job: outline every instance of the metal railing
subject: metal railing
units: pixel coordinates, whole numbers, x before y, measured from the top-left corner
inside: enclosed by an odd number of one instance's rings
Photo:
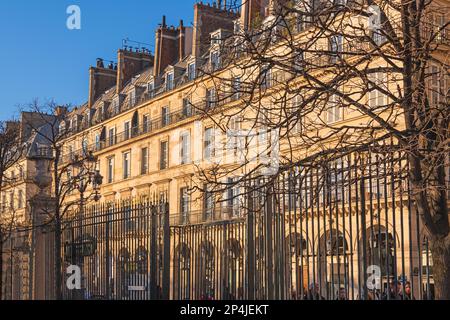
[[[83,291],[86,297],[101,297],[105,299],[139,300],[164,298],[188,300],[197,299],[303,299],[310,300],[433,299],[433,271],[430,247],[424,233],[420,219],[415,210],[407,177],[408,163],[404,154],[391,149],[374,151],[370,150],[293,169],[274,180],[255,179],[246,184],[242,205],[238,208],[216,205],[216,209],[189,212],[170,215],[167,202],[145,202],[110,204],[89,208],[85,214],[67,222],[63,239],[66,263],[80,264],[86,277],[83,283]],[[372,286],[369,278],[376,271],[380,280]],[[67,298],[71,298],[72,292],[66,290]]]

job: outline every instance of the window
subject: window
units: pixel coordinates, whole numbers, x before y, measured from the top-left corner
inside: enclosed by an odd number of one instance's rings
[[[147,90],[149,98],[153,98],[154,96],[154,82],[149,82],[147,86]]]
[[[204,205],[205,219],[208,220],[214,219],[214,193],[211,185],[205,185],[204,198]]]
[[[95,148],[96,150],[100,150],[101,146],[100,145],[100,134],[97,133],[95,136]]]
[[[189,223],[189,215],[190,197],[188,188],[185,187],[180,189],[180,215],[182,220],[181,221],[182,224],[186,224]]]
[[[69,148],[68,152],[70,161],[74,160],[74,156],[73,145],[70,145]]]
[[[126,179],[130,178],[131,176],[131,152],[129,151],[124,153],[123,154],[123,178]]]
[[[86,113],[85,118],[86,116],[86,124],[89,125],[91,124],[91,112],[89,109]]]
[[[381,12],[379,7],[375,5],[371,5],[368,9],[371,14],[368,18],[369,20],[369,24],[371,36],[372,39],[376,45],[380,45],[384,43],[386,39],[385,35],[383,34],[382,23],[382,17]]]
[[[241,84],[241,79],[238,77],[234,77],[232,81],[232,101],[237,100],[240,98]]]
[[[115,144],[116,135],[115,134],[115,128],[110,128],[109,131],[108,141],[108,145],[111,146]]]
[[[240,207],[240,189],[238,184],[237,183],[237,178],[228,178],[227,181],[228,186],[227,195],[227,202],[230,212],[233,216],[237,216],[239,215]]]
[[[136,90],[134,89],[130,91],[129,96],[129,107],[133,107],[136,103]]]
[[[21,179],[25,178],[24,177],[23,167],[20,167],[19,170],[19,178]]]
[[[112,183],[114,180],[114,157],[109,157],[107,160],[107,179],[108,183]]]
[[[386,73],[379,72],[373,73],[368,76],[369,83],[368,88],[369,86],[369,107],[373,108],[385,105],[387,102],[387,98],[385,94],[377,89],[380,88],[386,90],[387,88],[387,78]]]
[[[18,193],[18,208],[21,209],[24,207],[23,202],[24,198],[23,200],[23,190],[19,190]]]
[[[82,148],[83,156],[87,156],[88,154],[88,143],[87,139],[83,139],[82,144]]]
[[[342,120],[342,110],[338,97],[335,95],[331,95],[328,102],[327,115],[327,123],[331,123],[336,122]]]
[[[447,36],[448,29],[449,28],[445,27],[448,20],[446,18],[445,14],[439,13],[433,13],[431,18],[432,22],[431,21],[433,28],[432,34],[435,34],[435,41],[439,42],[446,41],[447,38],[448,40],[448,34]]]
[[[183,101],[182,112],[184,117],[188,117],[192,115],[192,106],[190,100],[190,98],[184,98]]]
[[[190,63],[188,66],[188,79],[191,81],[195,79],[196,77],[196,64],[194,63]]]
[[[163,170],[168,168],[168,141],[161,141],[160,146],[160,169]]]
[[[141,149],[141,175],[147,174],[148,172],[149,158],[148,160],[149,154],[148,149],[149,148],[145,147]]]
[[[294,117],[294,121],[296,121],[296,123],[290,126],[293,130],[294,133],[297,133],[301,132],[302,128],[302,120],[300,112],[300,110],[302,103],[302,97],[298,95],[296,95],[292,100],[292,112],[298,116]]]
[[[126,140],[130,139],[131,135],[131,125],[130,121],[126,121],[124,124],[124,139]]]
[[[336,63],[341,60],[342,56],[343,48],[343,39],[342,35],[335,35],[330,38],[330,49],[331,53],[330,60],[331,63]]]
[[[231,116],[229,123],[229,127],[227,131],[227,152],[228,152],[234,156],[236,156],[238,151],[239,145],[241,141],[241,118],[238,116],[233,116],[232,118]],[[242,147],[244,146],[242,143]],[[263,131],[265,130],[260,130]]]
[[[172,73],[168,73],[166,77],[166,90],[168,91],[173,90],[174,86],[174,74]]]
[[[268,88],[272,86],[272,74],[271,67],[269,66],[263,66],[261,72],[260,76],[261,78],[261,88],[263,89]]]
[[[143,122],[142,120],[143,126],[143,133],[148,133],[150,130],[150,118],[148,114],[144,115],[143,116]]]
[[[206,91],[206,106],[208,109],[213,108],[215,108],[217,104],[217,96],[215,88],[211,88]]]
[[[445,92],[444,88],[445,78],[444,74],[437,65],[431,65],[428,69],[429,76],[428,77],[428,93],[429,103],[433,106],[437,106],[441,102],[445,102]]]
[[[190,133],[188,132],[186,132],[182,134],[180,140],[180,153],[181,163],[179,164],[186,164],[190,162]]]
[[[212,156],[213,158],[215,154],[214,145],[214,130],[211,126],[211,128],[207,128],[205,129],[204,138],[204,159],[207,160],[211,160]]]
[[[161,115],[162,127],[164,127],[170,124],[170,120],[169,107],[166,106],[162,108]]]
[[[9,206],[11,210],[14,210],[15,206],[14,208],[14,191],[11,191],[9,194],[10,197],[9,202]]]
[[[218,51],[213,51],[210,56],[211,70],[214,71],[218,70],[220,66],[220,56]]]
[[[119,97],[117,97],[113,99],[112,104],[112,109],[114,110],[114,114],[116,114],[120,113],[120,104]]]
[[[234,26],[233,31],[234,29],[234,34],[239,34],[241,30],[241,25],[240,20],[235,20],[234,22]]]

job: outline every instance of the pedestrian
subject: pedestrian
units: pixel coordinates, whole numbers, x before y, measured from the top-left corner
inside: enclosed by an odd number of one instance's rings
[[[342,300],[340,301],[348,300],[346,289],[343,287],[341,287],[337,292],[337,299],[335,300]]]
[[[413,296],[412,297],[411,288],[411,283],[408,281],[407,280],[404,284],[403,288],[400,293],[400,295],[402,300],[415,300]]]
[[[401,298],[399,294],[400,285],[398,281],[395,279],[394,279],[389,283],[389,287],[387,291],[383,294],[382,299],[383,300],[400,300]]]
[[[305,293],[304,300],[325,300],[325,298],[324,297],[320,295],[320,289],[318,284],[316,283],[311,283],[309,287],[309,290]]]

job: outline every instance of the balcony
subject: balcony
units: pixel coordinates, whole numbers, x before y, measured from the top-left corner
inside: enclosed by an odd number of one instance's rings
[[[178,226],[193,225],[207,223],[214,223],[214,222],[239,220],[243,218],[243,209],[226,206],[218,206],[220,207],[210,210],[203,210],[191,211],[184,215],[182,214],[170,215],[170,226]]]
[[[190,108],[183,108],[169,114],[164,117],[160,117],[150,120],[146,123],[115,135],[97,143],[90,145],[87,149],[88,151],[97,152],[101,151],[105,149],[122,143],[140,136],[154,132],[199,114],[200,114],[197,108],[192,107]],[[83,155],[87,151],[79,150],[62,156],[62,162],[67,163],[71,161],[75,161],[83,157]]]

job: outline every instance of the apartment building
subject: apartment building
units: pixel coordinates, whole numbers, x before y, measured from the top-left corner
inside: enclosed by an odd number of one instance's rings
[[[260,109],[232,118],[233,111],[251,105],[240,88],[246,83],[254,82],[265,91],[258,103],[267,107],[269,115],[286,93],[286,82],[293,89],[304,86],[304,79],[294,76],[279,66],[258,66],[242,68],[242,63],[225,69],[227,54],[233,51],[233,36],[249,30],[258,30],[274,23],[278,6],[285,3],[272,0],[244,1],[239,13],[220,1],[215,5],[195,3],[193,27],[187,27],[181,20],[178,26],[167,26],[165,16],[155,33],[155,53],[143,48],[124,47],[117,51],[117,62],[107,65],[101,58],[89,71],[89,87],[88,100],[85,104],[65,113],[65,120],[60,123],[60,130],[71,133],[65,141],[62,163],[68,163],[92,153],[98,159],[95,168],[103,177],[103,184],[98,188],[102,203],[115,203],[123,201],[164,199],[168,203],[171,226],[195,225],[216,220],[243,218],[247,199],[241,195],[244,186],[234,185],[233,181],[259,164],[259,160],[244,166],[236,165],[237,144],[224,151],[223,141],[230,143],[226,133],[218,133],[223,115],[228,115],[231,123],[226,126],[238,130],[250,130],[253,123],[243,120],[258,118]],[[420,271],[414,270],[415,265],[425,265],[424,259],[429,259],[428,253],[422,254],[411,225],[404,236],[400,220],[409,221],[416,215],[408,204],[402,202],[407,195],[399,193],[378,175],[366,181],[367,212],[371,213],[371,223],[359,226],[360,217],[354,214],[361,198],[352,182],[345,187],[340,173],[335,173],[334,184],[342,183],[342,191],[335,187],[331,196],[318,192],[317,199],[305,204],[286,197],[285,212],[304,210],[311,219],[304,224],[297,218],[286,222],[286,237],[291,254],[281,259],[290,271],[289,285],[278,297],[288,297],[292,292],[303,293],[309,283],[320,282],[321,291],[331,291],[330,298],[343,284],[353,299],[362,293],[354,289],[363,285],[359,275],[362,251],[358,235],[372,232],[371,242],[367,242],[372,258],[363,259],[366,264],[376,255],[374,245],[390,252],[382,261],[388,265],[383,271],[385,284],[398,266],[393,261],[403,266],[402,275],[408,275],[417,287],[421,287]],[[316,135],[326,136],[331,127],[360,126],[370,121],[355,110],[342,110],[337,107],[309,113],[301,126],[287,127],[297,139],[292,149],[292,140],[283,138],[279,141],[279,156],[295,161],[321,150],[319,146],[312,145],[304,139],[316,131]],[[234,297],[271,297],[267,287],[254,288],[253,296],[244,288],[247,282],[242,261],[249,251],[244,238],[235,236],[232,255],[235,262],[228,266],[204,271],[210,279],[221,269],[227,269],[227,285],[209,283],[206,290],[226,299],[225,289],[234,291]],[[190,251],[196,248],[186,246],[183,258],[174,259],[170,267],[178,283],[171,286],[172,298],[200,298],[203,293],[189,276],[195,267]],[[304,53],[304,60],[318,64],[338,63],[341,52],[364,50],[366,44],[345,42],[337,36],[332,39],[324,36],[313,50]],[[448,89],[448,79],[444,77],[442,62],[448,63],[448,34],[443,31],[439,47],[433,52],[436,77],[430,77],[430,87]],[[218,165],[237,169],[231,174],[220,179],[231,186],[215,195],[200,174]],[[389,103],[389,95],[375,90],[360,96],[361,103],[374,108]],[[301,17],[297,17],[293,41],[307,41],[310,34]],[[383,83],[393,91],[402,79],[393,79],[383,74],[375,74],[374,82]],[[24,206],[22,198],[29,199],[38,192],[36,188],[18,193],[17,207]],[[268,234],[261,232],[252,251],[259,256],[267,244],[259,241]],[[275,55],[283,56],[285,48],[275,33],[273,47]],[[317,192],[308,189],[314,181],[311,172],[305,187],[297,192],[308,197]],[[448,19],[448,10],[444,14],[433,13],[432,18],[438,26]],[[367,170],[377,170],[382,167],[382,161],[375,155]],[[265,282],[264,264],[256,266],[256,276],[261,283]],[[356,15],[348,18],[362,23],[362,28],[368,28],[369,19]],[[405,128],[401,113],[394,116],[396,129]],[[324,48],[337,52],[333,57],[314,54]],[[291,94],[289,105],[301,104],[302,97]],[[374,43],[383,43],[383,34],[373,32]],[[342,208],[327,206],[331,198],[342,203]],[[387,246],[402,247],[402,254],[397,256]],[[320,218],[335,213],[343,215],[331,221]],[[175,272],[176,263],[186,264],[182,271]],[[350,275],[350,269],[357,266],[358,278]],[[67,201],[80,196],[74,189]],[[326,142],[329,146],[336,142],[333,136]],[[333,76],[333,72],[323,74],[324,80]],[[335,167],[344,168],[342,160],[335,163]],[[209,265],[214,266],[219,261],[217,255]],[[398,167],[405,167],[404,160],[398,160]],[[380,61],[374,58],[370,65],[376,65]],[[283,117],[275,112],[268,117]],[[442,6],[448,9],[448,2],[443,0]],[[217,247],[224,246],[225,241],[221,240]],[[360,134],[347,139],[360,139]],[[226,159],[231,151],[230,162]],[[43,276],[41,287],[46,283]]]

